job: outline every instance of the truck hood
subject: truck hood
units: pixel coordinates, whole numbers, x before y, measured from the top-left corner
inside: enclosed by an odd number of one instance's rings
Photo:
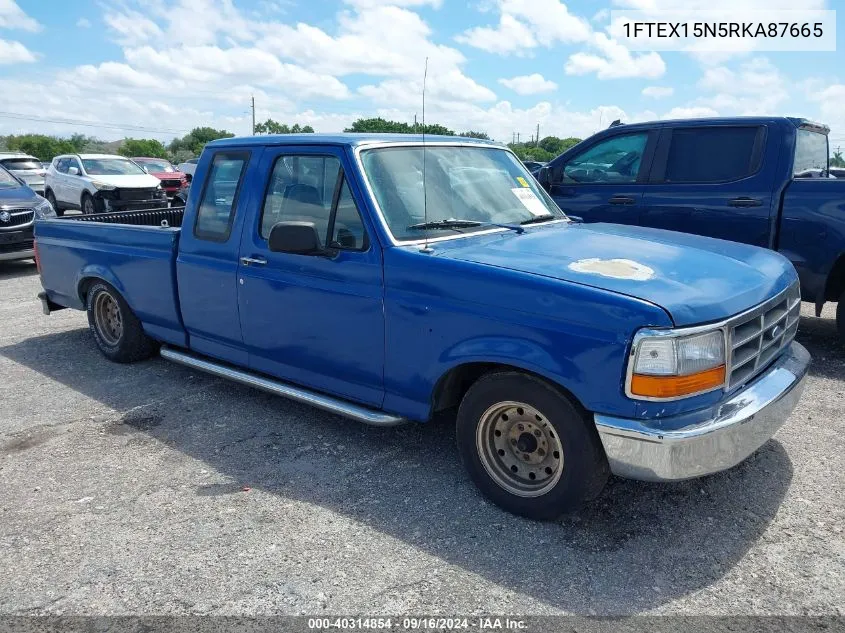
[[[138,175],[118,175],[88,176],[90,180],[108,184],[121,188],[157,188],[160,184],[160,180],[152,175],[146,174],[140,174]]]
[[[438,256],[508,269],[594,287],[642,299],[664,308],[678,327],[717,321],[751,308],[785,289],[798,278],[788,259],[772,251],[737,243],[656,229],[608,224],[565,224],[541,225],[520,234],[509,232],[441,242],[436,250]]]

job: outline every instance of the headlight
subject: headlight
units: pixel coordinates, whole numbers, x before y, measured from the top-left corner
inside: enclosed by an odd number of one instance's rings
[[[43,198],[34,208],[34,217],[37,219],[45,219],[57,217],[55,211],[49,201]]]
[[[633,398],[651,400],[675,399],[703,393],[724,386],[726,374],[725,357],[725,333],[721,330],[684,335],[683,331],[662,331],[654,330],[641,332],[637,335],[631,356],[627,386],[628,395]]]
[[[108,191],[116,189],[116,186],[106,183],[100,181],[92,180],[91,183],[96,189],[101,190]]]

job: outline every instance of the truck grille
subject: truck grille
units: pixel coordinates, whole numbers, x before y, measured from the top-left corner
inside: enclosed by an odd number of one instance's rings
[[[797,331],[801,305],[799,285],[795,284],[780,295],[732,321],[728,325],[728,338],[730,351],[728,389],[742,385],[759,373],[791,343]]]
[[[161,183],[163,188],[179,188],[181,185],[181,179],[162,179]]]
[[[33,241],[34,240],[30,239],[19,242],[9,243],[0,243],[0,254],[5,253],[10,253],[28,250],[33,250]]]
[[[10,209],[0,209],[0,230],[2,229],[26,225],[32,222],[34,218],[34,210],[23,208],[12,208]],[[7,221],[2,220],[6,217],[5,213],[9,213],[9,217]]]

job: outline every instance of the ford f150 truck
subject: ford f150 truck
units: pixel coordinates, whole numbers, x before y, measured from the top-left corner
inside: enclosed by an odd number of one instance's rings
[[[801,119],[769,117],[679,120],[613,126],[593,136],[554,159],[537,177],[562,209],[589,222],[609,222],[674,230],[742,242],[779,251],[792,261],[799,274],[803,300],[815,303],[818,316],[827,301],[837,301],[837,323],[841,337],[845,335],[845,183],[829,177],[828,127]]]
[[[745,459],[773,435],[799,400],[809,362],[808,352],[794,341],[800,309],[797,273],[786,258],[768,250],[736,243],[651,229],[570,222],[507,147],[463,138],[308,134],[227,139],[209,143],[201,156],[186,207],[42,220],[36,225],[36,250],[44,290],[40,296],[45,313],[63,307],[86,310],[94,341],[106,357],[122,363],[159,354],[164,358],[376,425],[429,420],[437,413],[455,411],[459,452],[477,487],[504,509],[533,518],[552,518],[599,493],[610,471],[626,477],[660,481],[690,478],[726,469]]]

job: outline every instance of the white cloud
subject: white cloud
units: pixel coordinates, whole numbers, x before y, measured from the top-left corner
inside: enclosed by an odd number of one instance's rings
[[[553,91],[557,89],[557,84],[549,80],[546,80],[540,73],[535,73],[528,75],[518,76],[511,78],[502,78],[497,81],[521,95],[527,95],[536,94]]]
[[[669,97],[674,94],[674,88],[666,86],[648,86],[642,90],[642,95],[646,97],[658,99]]]
[[[91,27],[92,26],[91,21],[84,17],[77,20],[76,25],[79,28],[84,28],[86,29]]]
[[[348,4],[360,8],[372,8],[385,6],[408,7],[413,7],[429,5],[435,8],[439,8],[443,5],[443,0],[343,0]]]
[[[687,107],[677,107],[670,110],[661,117],[663,119],[678,119],[701,118],[714,117],[719,116],[719,112],[711,108],[702,106],[691,106]]]
[[[623,45],[602,33],[598,32],[593,35],[592,45],[601,53],[597,54],[582,52],[576,53],[570,56],[565,66],[566,73],[572,75],[582,75],[593,73],[600,79],[611,79],[639,77],[653,79],[661,77],[666,72],[666,66],[660,55],[654,52],[638,54],[633,54]]]
[[[503,14],[497,27],[475,27],[456,37],[456,41],[492,53],[506,55],[512,53],[520,54],[527,50],[537,46],[537,42],[530,28],[511,15]]]
[[[37,57],[19,42],[0,39],[0,65],[6,64],[25,63],[35,62]]]
[[[0,28],[15,29],[19,29],[31,32],[36,32],[41,30],[41,25],[35,20],[26,14],[17,4],[15,0],[0,0]]]
[[[725,66],[706,68],[698,85],[699,89],[708,94],[698,100],[701,105],[717,109],[733,115],[763,115],[777,113],[783,103],[789,99],[786,77],[766,58],[758,57],[742,64],[737,71]]]
[[[498,26],[473,27],[457,37],[457,41],[487,51],[501,54],[522,53],[538,46],[550,47],[557,43],[574,43],[587,41],[590,37],[592,30],[587,20],[571,13],[566,5],[558,0],[497,0],[500,17]]]
[[[136,46],[151,40],[160,40],[164,38],[164,34],[161,28],[153,21],[141,13],[133,11],[127,11],[122,13],[108,12],[104,15],[104,20],[107,26],[112,32],[117,42],[125,46]]]

